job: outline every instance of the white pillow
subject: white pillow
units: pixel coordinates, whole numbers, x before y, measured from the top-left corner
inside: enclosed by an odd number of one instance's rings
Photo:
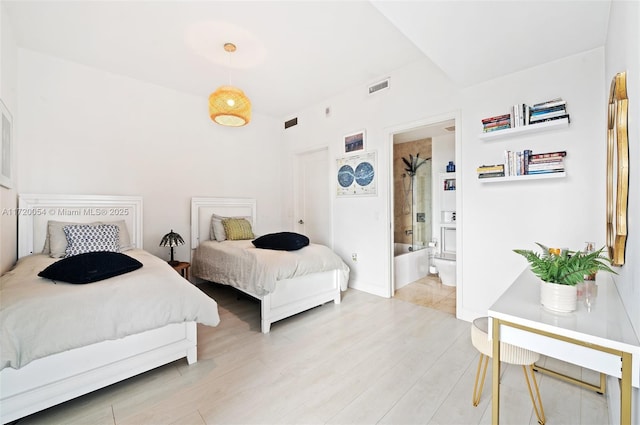
[[[43,253],[48,254],[53,258],[62,258],[66,256],[67,238],[63,229],[66,225],[98,225],[98,222],[92,223],[63,222],[59,221],[49,220],[47,226],[47,234],[43,251]]]
[[[114,252],[119,252],[119,227],[113,224],[83,225],[65,225],[63,229],[68,241],[66,252],[66,257],[70,257],[76,255],[91,252],[103,251]]]
[[[223,224],[222,225],[222,220],[228,218],[214,214],[212,214],[210,233],[210,240],[222,241],[226,240],[226,235]]]

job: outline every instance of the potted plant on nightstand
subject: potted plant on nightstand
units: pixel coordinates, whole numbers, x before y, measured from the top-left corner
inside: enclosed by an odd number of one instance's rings
[[[609,266],[610,260],[602,255],[604,247],[596,251],[590,252],[572,251],[549,248],[539,243],[535,243],[542,249],[541,254],[530,250],[514,249],[515,252],[525,257],[530,264],[531,271],[540,278],[541,302],[544,307],[550,310],[560,312],[570,312],[576,310],[577,296],[576,285],[584,281],[584,276],[596,273],[598,271],[604,271],[615,273]]]

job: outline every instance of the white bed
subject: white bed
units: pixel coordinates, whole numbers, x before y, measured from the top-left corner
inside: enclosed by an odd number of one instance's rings
[[[182,321],[159,325],[143,324],[134,320],[124,323],[114,323],[120,335],[76,348],[62,347],[62,351],[34,355],[32,359],[22,355],[10,356],[8,339],[4,339],[3,363],[13,364],[0,370],[0,416],[3,424],[179,359],[186,358],[189,365],[197,361],[197,340],[196,321],[215,326],[219,320],[216,303],[182,279],[178,274],[161,260],[142,250],[142,198],[122,196],[48,195],[20,195],[18,210],[18,249],[19,265],[24,264],[33,269],[34,273],[24,271],[25,267],[18,267],[3,276],[3,310],[8,304],[7,299],[23,300],[19,295],[22,283],[31,290],[38,283],[49,295],[83,289],[94,291],[101,283],[102,293],[113,293],[110,285],[120,285],[119,289],[132,290],[131,282],[143,275],[158,286],[166,287],[189,295],[189,306],[180,308],[190,309],[192,304],[198,304],[199,316]],[[135,278],[136,271],[89,285],[49,284],[32,275],[44,265],[57,261],[40,253],[44,244],[48,220],[82,223],[124,221],[129,233],[132,249],[124,253],[143,262],[143,266]],[[130,325],[156,327],[152,329],[131,334],[122,328]],[[14,332],[14,328],[3,327],[3,332]],[[3,312],[3,317],[10,317],[9,313]]]
[[[228,242],[245,242],[249,245],[248,241],[239,241],[209,242],[210,236],[211,218],[213,214],[225,217],[245,217],[250,221],[252,228],[256,229],[256,199],[244,198],[212,198],[198,197],[191,200],[191,247],[195,250],[192,261],[192,275],[203,280],[230,285],[261,301],[261,331],[268,334],[272,323],[333,300],[338,305],[341,301],[341,292],[347,289],[349,270],[345,263],[334,254],[340,264],[331,266],[332,268],[287,279],[278,279],[275,283],[275,288],[271,288],[267,285],[261,286],[258,291],[248,282],[232,282],[221,279],[212,280],[210,276],[201,272],[205,267],[199,265],[200,261],[216,263],[216,258],[209,258],[198,251],[200,244],[224,244]],[[311,245],[300,250],[311,249]]]

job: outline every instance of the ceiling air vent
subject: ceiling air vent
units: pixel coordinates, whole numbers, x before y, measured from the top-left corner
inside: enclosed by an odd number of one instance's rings
[[[380,82],[374,84],[368,88],[368,92],[370,95],[382,90],[390,88],[389,87],[390,83],[390,79],[388,78]]]
[[[284,128],[286,129],[291,127],[297,125],[298,122],[297,117],[289,120],[284,123]]]

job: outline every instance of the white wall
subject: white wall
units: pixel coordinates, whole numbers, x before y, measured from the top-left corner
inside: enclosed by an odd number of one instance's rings
[[[258,222],[256,232],[263,233],[282,229],[280,202],[283,192],[281,187],[282,151],[280,139],[281,123],[255,113],[249,127],[228,128],[215,125],[208,116],[207,103],[208,92],[196,97],[40,54],[29,50],[19,49],[19,126],[19,193],[58,193],[142,195],[144,200],[144,249],[168,259],[169,250],[157,247],[163,235],[172,229],[182,235],[188,245],[177,248],[176,257],[181,260],[190,260],[190,197],[195,196],[253,197],[257,199]]]
[[[17,79],[17,49],[8,15],[5,10],[5,4],[0,1],[0,97],[13,117],[14,125],[19,121],[16,111],[17,97],[16,93]],[[17,217],[14,212],[16,211],[16,187],[17,177],[14,173],[14,186],[10,188],[0,187],[0,243],[0,275],[13,266],[17,256],[17,247],[16,243],[17,233]],[[14,148],[16,147],[16,134],[14,126]]]
[[[488,308],[526,266],[526,261],[511,251],[515,248],[536,249],[535,241],[545,245],[582,249],[587,241],[594,241],[599,248],[605,241],[605,196],[606,154],[605,93],[602,88],[604,49],[596,49],[474,86],[464,91],[462,134],[462,163],[458,171],[458,186],[462,191],[463,224],[462,247],[465,253],[461,279],[464,283],[462,301],[467,314],[478,316],[485,315]],[[482,131],[481,119],[509,111],[510,105],[521,103],[533,104],[560,96],[566,100],[571,119],[570,128],[486,142],[477,137]],[[475,170],[478,165],[503,162],[503,150],[519,151],[531,148],[535,152],[568,151],[565,161],[567,177],[562,179],[497,183],[480,183]]]
[[[615,280],[636,333],[640,339],[640,171],[640,58],[640,2],[611,2],[609,30],[606,47],[604,80],[601,84],[601,91],[608,93],[611,81],[615,74],[622,71],[627,71],[627,95],[629,99],[628,124],[629,150],[629,168],[628,233],[626,252],[626,264],[617,270],[619,274]],[[634,389],[633,423],[640,423],[640,391]],[[619,406],[612,402],[609,407],[618,413]],[[617,388],[610,384],[609,388]]]
[[[449,161],[455,161],[455,136],[452,134],[432,138],[432,157],[433,161],[432,176],[432,197],[433,201],[432,205],[433,209],[432,230],[433,239],[437,240],[438,251],[441,246],[441,197],[443,189],[440,179],[440,174],[446,172],[446,167]]]
[[[403,124],[409,127],[411,122],[447,111],[453,111],[456,104],[457,91],[449,80],[427,59],[391,73],[391,88],[369,97],[366,84],[298,112],[298,125],[284,131],[284,138],[289,154],[318,146],[328,146],[331,165],[331,188],[336,186],[336,172],[335,159],[344,154],[342,136],[355,130],[367,129],[367,151],[377,151],[378,196],[337,198],[332,193],[332,213],[334,221],[333,237],[335,250],[351,267],[350,286],[375,294],[388,296],[390,276],[391,204],[389,192],[391,173],[391,127]],[[292,223],[292,199],[286,199],[287,222]],[[358,253],[358,263],[351,262],[351,253]],[[325,107],[331,107],[331,116],[325,117]],[[390,75],[372,77],[372,83]],[[284,178],[290,179],[290,174]]]
[[[507,76],[458,92],[441,72],[425,60],[391,74],[391,89],[369,98],[363,86],[300,112],[298,126],[284,132],[289,152],[324,143],[329,144],[332,157],[341,155],[341,136],[354,129],[367,128],[368,149],[378,151],[378,197],[333,199],[334,233],[335,249],[352,267],[352,286],[378,295],[388,295],[390,258],[389,253],[389,133],[393,128],[461,109],[459,152],[456,152],[459,196],[458,226],[463,229],[459,257],[463,257],[458,316],[467,320],[482,315],[527,264],[511,250],[517,248],[535,247],[534,241],[579,249],[588,240],[604,245],[605,146],[603,142],[605,121],[603,110],[604,93],[602,89],[604,57],[603,49],[598,49]],[[508,111],[514,103],[535,103],[560,96],[567,100],[573,123],[567,130],[526,136],[511,141],[481,142],[477,136],[482,131],[481,118]],[[497,185],[481,185],[474,170],[482,163],[499,162],[506,148],[513,150],[529,148],[539,152],[566,149],[569,153],[566,160],[567,179]],[[358,252],[358,263],[349,261],[352,252]],[[333,109],[330,118],[323,116],[327,105]]]

